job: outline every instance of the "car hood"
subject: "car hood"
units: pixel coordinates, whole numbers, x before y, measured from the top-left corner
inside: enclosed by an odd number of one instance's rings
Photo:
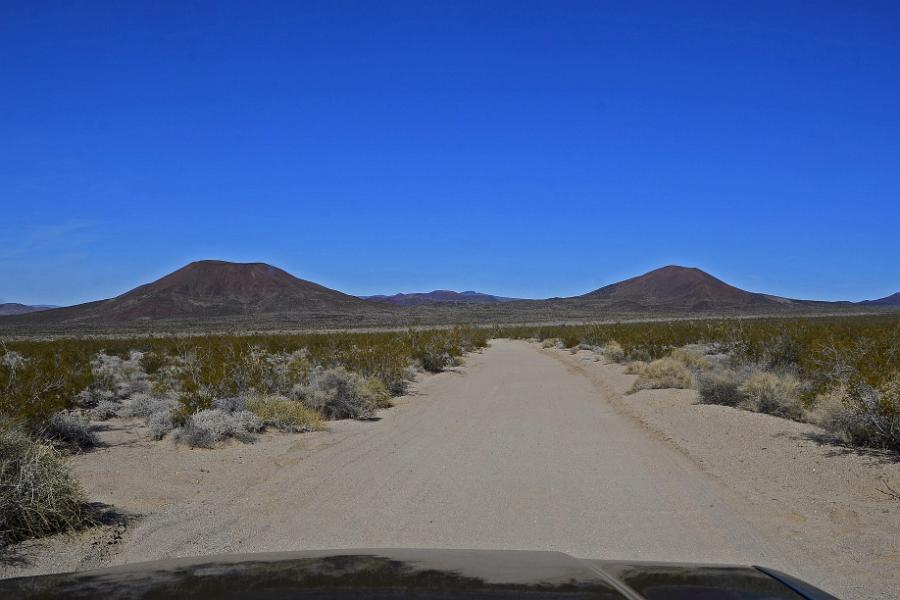
[[[796,579],[773,570],[750,566],[679,564],[583,560],[559,552],[471,550],[358,549],[352,550],[227,555],[158,561],[81,572],[0,580],[0,597],[11,600],[21,598],[100,598],[107,600],[126,598],[380,598],[597,598],[606,600],[637,599],[660,600],[769,600],[830,599],[834,597]]]

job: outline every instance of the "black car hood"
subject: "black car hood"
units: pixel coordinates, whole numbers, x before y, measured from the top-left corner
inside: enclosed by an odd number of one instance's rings
[[[0,597],[5,599],[96,598],[111,600],[130,598],[197,598],[255,598],[276,599],[299,598],[549,598],[621,600],[775,600],[830,599],[834,597],[789,576],[759,567],[581,560],[559,552],[464,550],[362,549],[351,550],[229,555],[159,561],[81,572],[0,580]]]

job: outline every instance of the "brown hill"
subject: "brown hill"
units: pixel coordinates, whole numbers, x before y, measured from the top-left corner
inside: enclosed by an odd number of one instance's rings
[[[192,263],[151,283],[139,287],[112,299],[13,317],[18,323],[53,324],[59,325],[76,324],[101,326],[139,321],[198,322],[228,319],[277,315],[287,321],[307,321],[337,315],[347,315],[359,310],[371,311],[373,306],[379,306],[308,281],[297,278],[278,268],[262,263],[235,263],[211,260]]]
[[[745,291],[730,285],[698,269],[678,266],[666,266],[636,277],[606,286],[578,297],[583,299],[607,301],[612,304],[625,303],[647,307],[661,307],[700,310],[728,307],[784,306],[796,302],[788,299]]]

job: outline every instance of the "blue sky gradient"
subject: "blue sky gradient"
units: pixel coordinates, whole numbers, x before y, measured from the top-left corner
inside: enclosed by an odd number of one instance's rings
[[[369,294],[451,288],[523,297],[572,296],[665,264],[695,265],[742,288],[794,297],[860,300],[900,291],[900,4],[893,2],[456,2],[144,3],[0,3],[0,200],[0,300],[64,305],[116,295],[199,258],[264,262],[348,293]]]

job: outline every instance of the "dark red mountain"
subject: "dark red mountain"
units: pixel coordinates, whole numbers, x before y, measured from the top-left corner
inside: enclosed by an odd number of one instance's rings
[[[578,298],[598,300],[648,307],[662,306],[674,308],[711,309],[722,307],[737,307],[770,305],[774,307],[793,303],[794,301],[778,297],[744,291],[728,284],[698,269],[678,266],[666,266],[636,277],[606,286]]]
[[[358,309],[371,310],[372,305],[360,299],[293,276],[282,270],[264,263],[235,263],[213,260],[205,260],[192,263],[151,283],[140,286],[115,298],[15,317],[40,323],[105,324],[144,320],[202,321],[210,318],[239,317],[278,314],[298,317],[344,315]]]

